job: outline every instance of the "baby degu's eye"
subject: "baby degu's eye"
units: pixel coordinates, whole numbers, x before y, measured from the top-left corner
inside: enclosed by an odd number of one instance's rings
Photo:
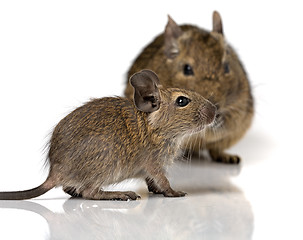
[[[180,107],[184,107],[189,104],[191,100],[188,98],[183,96],[179,96],[176,100],[176,105]]]

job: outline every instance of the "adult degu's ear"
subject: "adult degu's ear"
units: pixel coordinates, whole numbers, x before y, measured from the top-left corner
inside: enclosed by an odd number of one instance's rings
[[[171,59],[175,58],[179,53],[178,39],[183,33],[183,31],[181,29],[172,18],[168,15],[168,22],[165,29],[164,36],[164,52],[167,57]]]
[[[213,29],[212,31],[216,33],[218,33],[224,35],[223,32],[223,25],[221,17],[219,13],[220,12],[214,11],[213,14]]]
[[[224,51],[222,57],[222,63],[225,64],[227,53],[226,44],[224,36],[223,26],[222,19],[219,13],[220,12],[214,11],[213,14],[213,29],[211,33],[212,36],[220,42],[221,46]],[[229,73],[229,70],[228,71]]]
[[[143,70],[141,71],[136,73],[130,77],[130,83],[134,88],[134,101],[135,105],[140,111],[147,112],[153,112],[159,109],[160,107],[160,95],[158,87],[159,82],[159,78],[158,77],[153,71],[149,70]]]

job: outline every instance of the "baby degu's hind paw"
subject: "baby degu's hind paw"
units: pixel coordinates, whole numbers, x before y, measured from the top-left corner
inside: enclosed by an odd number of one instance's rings
[[[210,150],[209,152],[212,159],[217,162],[229,164],[240,164],[241,160],[240,156],[228,154],[223,152],[219,152]]]
[[[126,191],[128,192],[112,192],[115,193],[114,197],[111,199],[116,200],[120,200],[124,201],[131,200],[136,200],[142,198],[134,192],[130,191]]]
[[[63,191],[68,194],[74,198],[81,198],[82,196],[81,194],[77,193],[77,189],[73,187],[65,187],[64,186]]]
[[[130,191],[124,191],[126,192],[118,191],[104,191],[100,190],[96,192],[97,191],[93,191],[93,192],[85,190],[82,194],[83,198],[87,199],[96,200],[122,200],[120,201],[136,200],[142,198],[134,192]]]

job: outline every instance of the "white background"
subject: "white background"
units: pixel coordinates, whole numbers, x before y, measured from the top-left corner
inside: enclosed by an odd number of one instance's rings
[[[235,182],[242,187],[254,210],[256,225],[254,235],[254,239],[267,239],[272,236],[296,237],[301,234],[302,212],[302,138],[302,72],[303,37],[302,33],[303,9],[298,1],[150,1],[0,1],[0,191],[19,190],[35,187],[47,177],[47,169],[43,170],[45,156],[43,149],[54,126],[71,110],[93,97],[122,95],[126,80],[126,73],[131,63],[144,46],[163,30],[167,20],[167,14],[171,15],[178,24],[191,23],[209,30],[212,25],[211,19],[213,10],[219,10],[223,19],[225,36],[238,52],[247,70],[252,85],[256,103],[256,114],[254,124],[243,140],[229,151],[239,153],[243,158],[243,171]]]

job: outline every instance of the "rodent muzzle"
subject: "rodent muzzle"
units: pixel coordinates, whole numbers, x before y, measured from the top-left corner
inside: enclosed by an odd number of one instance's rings
[[[204,104],[199,113],[202,121],[202,123],[207,125],[212,123],[215,119],[217,113],[217,109],[216,106],[210,103]]]

